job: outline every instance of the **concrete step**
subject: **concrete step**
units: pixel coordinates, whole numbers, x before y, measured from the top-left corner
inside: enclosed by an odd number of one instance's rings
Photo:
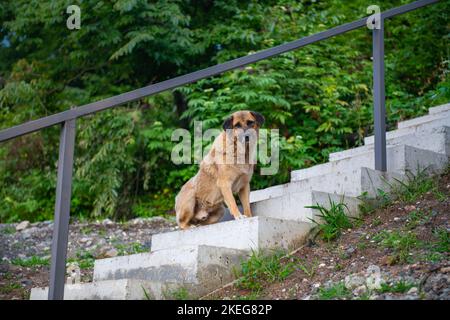
[[[390,131],[386,133],[386,139],[388,140],[397,138],[402,137],[406,135],[412,134],[416,134],[417,136],[426,135],[434,129],[446,126],[450,126],[450,116],[445,117],[439,117],[432,121],[420,123],[406,127]],[[374,136],[372,135],[364,138],[364,144],[366,145],[374,143]]]
[[[397,128],[400,129],[415,126],[421,125],[427,123],[433,122],[439,120],[443,118],[450,118],[450,111],[444,111],[437,113],[415,118],[408,120],[402,121],[397,123]]]
[[[450,103],[448,103],[446,104],[430,108],[429,109],[429,114],[431,115],[440,113],[450,111]]]
[[[422,134],[415,133],[393,138],[387,140],[387,145],[398,145],[402,144],[411,146],[422,149],[444,154],[450,157],[450,126],[442,126],[444,127],[432,128],[432,130]],[[367,145],[339,152],[331,153],[329,156],[329,161],[335,161],[367,152],[373,152],[374,148],[374,144],[372,143]]]
[[[135,279],[151,281],[153,283],[167,283],[178,284],[187,289],[191,294],[200,295],[205,294],[221,286],[234,280],[233,268],[238,267],[242,260],[246,259],[248,255],[247,251],[203,245],[188,245],[183,242],[178,242],[175,246],[162,250],[158,250],[148,253],[144,253],[97,260],[95,260],[93,281],[97,282],[106,280]],[[163,293],[157,291],[153,286],[153,295],[162,295]]]
[[[345,171],[318,176],[291,182],[289,183],[251,192],[250,197],[250,201],[253,205],[260,206],[259,202],[274,198],[278,198],[289,194],[302,192],[317,193],[319,198],[322,192],[338,195],[343,195],[349,197],[357,197],[364,193],[367,197],[374,198],[378,195],[378,189],[386,191],[390,190],[389,185],[394,184],[399,180],[404,180],[405,175],[387,172],[382,172],[367,168],[361,167],[349,171]],[[317,198],[316,194],[302,196],[301,198]]]
[[[170,298],[171,294],[180,288],[176,284],[160,283],[149,281],[133,279],[121,279],[119,280],[110,280],[97,282],[74,284],[66,284],[64,290],[64,300],[137,300],[154,299],[158,300]],[[44,288],[31,288],[30,300],[47,300],[48,294],[48,287]]]
[[[303,243],[308,235],[310,230],[314,226],[310,223],[295,221],[289,221],[278,219],[263,217],[252,217],[204,226],[190,229],[158,234],[154,235],[152,239],[152,251],[177,247],[181,244],[186,245],[204,245],[231,248],[241,250],[257,250],[283,248],[284,249],[294,249]]]
[[[297,191],[291,190],[277,197],[272,197],[266,200],[259,201],[252,204],[252,210],[254,215],[261,217],[279,218],[287,220],[309,222],[316,221],[316,222],[320,221],[318,216],[320,213],[318,210],[310,208],[305,208],[305,206],[310,206],[319,205],[329,209],[331,206],[331,202],[338,203],[345,203],[348,209],[347,214],[353,217],[358,216],[360,200],[354,197],[348,197],[324,192],[312,191]]]
[[[446,155],[405,145],[387,146],[387,171],[393,173],[403,174],[407,171],[414,173],[419,169],[428,168],[428,171],[438,173],[443,171],[447,166],[448,158]],[[351,157],[329,162],[304,169],[293,171],[291,173],[291,181],[296,181],[322,175],[334,173],[347,172],[363,166],[374,170],[374,152],[369,151]]]

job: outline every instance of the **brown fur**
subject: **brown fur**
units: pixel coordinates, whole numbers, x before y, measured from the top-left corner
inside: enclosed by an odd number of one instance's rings
[[[181,189],[175,200],[175,206],[177,222],[181,229],[186,229],[194,225],[205,225],[218,222],[224,214],[224,202],[236,220],[243,217],[238,208],[233,194],[238,194],[243,207],[245,217],[252,217],[249,200],[250,188],[250,181],[253,174],[254,164],[249,163],[247,149],[245,161],[238,163],[236,149],[241,148],[248,148],[248,144],[239,138],[241,133],[253,128],[257,133],[265,118],[257,112],[247,111],[240,111],[231,115],[223,124],[223,129],[231,129],[231,137],[225,130],[216,138],[209,152],[201,162],[199,172],[186,183]],[[225,161],[227,155],[232,154],[234,149],[234,161],[228,165]]]

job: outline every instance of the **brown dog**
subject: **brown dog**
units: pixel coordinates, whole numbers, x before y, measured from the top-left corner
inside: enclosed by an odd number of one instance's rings
[[[243,217],[238,208],[233,194],[238,193],[246,217],[252,217],[249,200],[250,188],[250,182],[254,168],[254,162],[250,160],[250,147],[256,143],[250,140],[257,138],[259,129],[264,122],[264,118],[261,114],[251,111],[240,111],[231,115],[223,124],[224,131],[216,138],[210,150],[200,164],[199,172],[184,185],[175,200],[175,206],[177,222],[181,229],[186,229],[193,225],[205,225],[218,222],[224,214],[224,202],[236,220]]]

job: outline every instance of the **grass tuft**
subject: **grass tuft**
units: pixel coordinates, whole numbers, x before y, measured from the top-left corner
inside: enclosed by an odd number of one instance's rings
[[[314,206],[307,206],[304,208],[309,208],[317,210],[320,212],[317,216],[321,219],[318,221],[311,219],[313,223],[317,224],[321,234],[324,240],[329,241],[333,240],[340,236],[342,230],[354,227],[348,215],[349,210],[346,204],[342,202],[336,203],[329,198],[329,205],[330,203],[329,210],[323,206],[318,204]]]

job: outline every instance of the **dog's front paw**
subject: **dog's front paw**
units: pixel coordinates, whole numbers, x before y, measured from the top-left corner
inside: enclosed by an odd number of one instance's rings
[[[239,214],[234,216],[236,221],[237,220],[238,220],[246,218],[245,217],[245,216],[239,213]]]

